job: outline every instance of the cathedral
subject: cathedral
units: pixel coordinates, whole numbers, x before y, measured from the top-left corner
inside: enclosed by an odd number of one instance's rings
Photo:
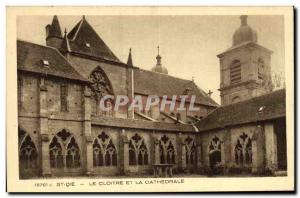
[[[169,75],[167,67],[163,66],[162,58],[158,51],[155,65],[151,71],[142,69],[134,64],[134,54],[129,51],[127,63],[122,62],[110,49],[84,17],[69,31],[62,32],[58,17],[54,16],[51,24],[46,25],[46,46],[17,39],[18,113],[19,174],[21,179],[43,177],[86,176],[113,177],[124,176],[133,177],[137,175],[153,176],[153,166],[166,164],[172,166],[174,174],[197,174],[201,175],[214,174],[268,174],[265,172],[287,172],[285,89],[274,91],[270,90],[272,51],[258,44],[257,33],[247,24],[247,16],[240,16],[241,23],[232,37],[232,46],[217,56],[220,62],[220,87],[221,105],[218,104],[192,80],[182,79]],[[174,95],[196,95],[194,105],[199,110],[195,111],[183,110],[179,108],[182,99],[176,97],[174,109],[167,105],[163,112],[158,105],[150,108],[134,109],[124,106],[116,111],[102,111],[99,107],[100,99],[107,95],[125,95],[131,100],[138,95],[145,102],[150,95],[157,95],[171,101]],[[115,105],[113,98],[104,105]],[[187,100],[183,104],[187,106],[193,101]]]

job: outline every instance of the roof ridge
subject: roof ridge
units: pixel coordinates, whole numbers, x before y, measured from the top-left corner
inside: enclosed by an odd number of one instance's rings
[[[57,50],[57,48],[50,46],[45,45],[37,43],[35,43],[21,39],[17,38],[17,41],[24,42],[35,45],[46,48],[51,48],[49,49]]]
[[[191,80],[184,79],[182,78],[167,74],[163,74],[163,73],[156,72],[149,70],[141,68],[137,68],[135,69],[140,70],[153,73],[156,74],[168,77],[174,78],[185,81],[189,81],[187,83],[191,82]]]
[[[76,74],[77,75],[81,78],[83,78],[79,80],[83,80],[87,82],[91,82],[89,80],[84,77],[73,67],[72,62],[71,64],[65,56],[63,56],[63,55],[58,49],[53,47],[40,44],[38,44],[31,42],[20,39],[17,39],[17,42],[22,42],[28,44],[33,45],[47,49],[49,49],[55,51],[60,57],[64,59]]]
[[[73,40],[75,40],[79,31],[81,27],[83,22],[83,17],[80,21],[79,26],[78,26],[76,31],[72,39]],[[75,26],[77,26],[76,24]]]

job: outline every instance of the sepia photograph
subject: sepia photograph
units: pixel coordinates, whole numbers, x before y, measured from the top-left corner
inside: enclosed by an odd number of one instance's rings
[[[12,101],[8,99],[7,108],[13,108],[16,113],[7,120],[14,122],[12,130],[7,131],[8,161],[8,173],[13,172],[13,181],[28,187],[27,190],[9,184],[10,191],[63,191],[83,187],[83,191],[93,191],[104,192],[103,187],[118,188],[122,192],[145,191],[186,191],[169,185],[186,185],[191,181],[195,186],[192,191],[219,191],[211,185],[202,190],[196,183],[227,181],[263,182],[264,178],[275,185],[236,189],[232,187],[221,187],[220,190],[244,191],[265,188],[269,190],[293,190],[294,170],[294,142],[293,113],[294,109],[293,50],[293,7],[270,9],[257,9],[244,7],[240,9],[218,7],[217,10],[206,8],[170,8],[150,7],[134,8],[137,12],[130,15],[130,8],[114,7],[109,14],[109,7],[98,7],[102,13],[85,6],[77,15],[72,7],[53,7],[19,8],[9,7],[7,32],[11,26],[16,34],[8,35],[9,45],[15,46],[10,49],[12,65],[7,65],[12,78],[7,77],[7,88],[14,92]],[[287,185],[281,189],[274,186],[282,181]],[[152,185],[160,185],[160,189],[150,189]],[[130,190],[138,184],[141,190]]]

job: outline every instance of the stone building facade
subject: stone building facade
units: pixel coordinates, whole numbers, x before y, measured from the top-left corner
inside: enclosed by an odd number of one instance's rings
[[[285,138],[285,90],[268,93],[264,83],[270,73],[270,51],[257,44],[257,36],[250,27],[244,28],[246,19],[242,18],[242,30],[238,30],[234,36],[234,46],[219,56],[221,65],[221,89],[222,106],[220,106],[206,93],[193,82],[168,75],[167,68],[162,66],[162,58],[158,53],[156,66],[150,72],[134,66],[131,50],[126,64],[120,61],[99,36],[84,17],[79,21],[69,33],[62,33],[58,18],[54,16],[52,23],[46,26],[46,46],[18,40],[17,45],[18,90],[19,162],[20,178],[26,178],[44,176],[65,176],[88,175],[110,176],[144,174],[152,174],[152,164],[173,164],[175,173],[200,173],[207,168],[213,169],[220,164],[228,165],[232,163],[237,165],[250,167],[252,172],[257,172],[271,165],[279,169],[286,170],[286,141],[277,141]],[[170,102],[173,95],[196,95],[195,106],[200,109],[196,111],[179,111],[180,99],[176,98],[175,109],[171,111],[169,105],[161,112],[158,104],[147,111],[144,105],[148,95],[166,96]],[[143,101],[143,110],[131,109],[127,106],[115,111],[100,111],[98,99],[106,95],[126,95],[130,100],[139,95]],[[230,64],[236,60],[241,61],[235,67],[233,77],[238,81],[231,85]],[[241,109],[248,109],[247,116],[241,115]],[[112,100],[104,104],[108,107],[117,101]],[[189,106],[191,101],[187,100],[184,105]],[[257,64],[262,58],[263,66]]]

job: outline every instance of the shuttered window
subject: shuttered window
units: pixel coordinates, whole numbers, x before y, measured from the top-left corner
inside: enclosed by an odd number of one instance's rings
[[[233,84],[241,82],[241,65],[240,61],[236,60],[234,61],[233,61],[230,67],[230,80],[231,84]]]

